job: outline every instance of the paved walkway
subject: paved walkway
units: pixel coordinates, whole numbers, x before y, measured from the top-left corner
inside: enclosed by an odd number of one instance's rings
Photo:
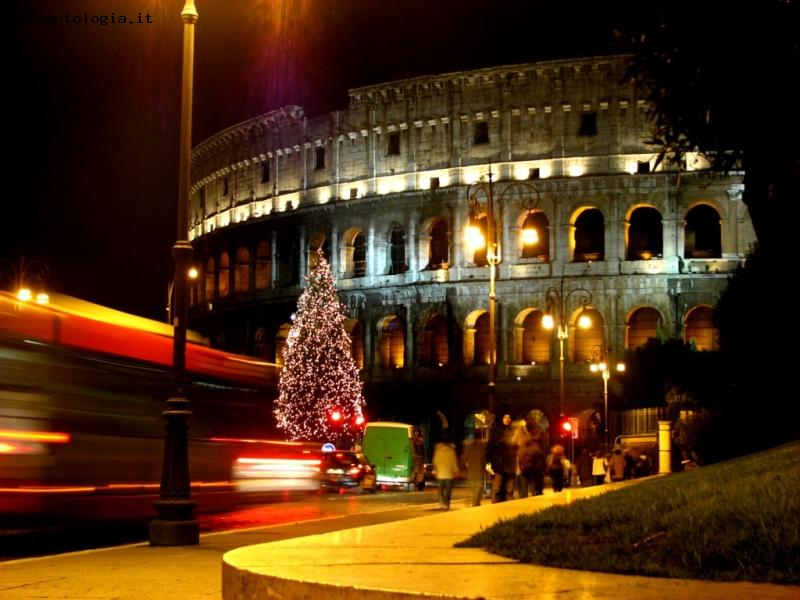
[[[560,503],[566,503],[635,482],[564,491],[566,492],[460,510],[441,511],[426,517],[242,548],[226,553],[223,559],[223,600],[233,600],[323,598],[327,600],[363,599],[368,600],[394,600],[432,596],[444,599],[501,599],[586,598],[703,600],[752,598],[765,599],[795,599],[800,597],[800,587],[745,583],[722,583],[616,575],[526,565],[476,549],[453,548],[455,543],[498,521]]]
[[[414,518],[421,510],[417,507],[202,536],[198,547],[154,548],[141,544],[0,563],[0,600],[23,600],[63,598],[75,600],[278,599],[391,599],[428,597],[451,598],[605,598],[736,599],[740,598],[787,599],[800,597],[800,588],[746,583],[727,584],[611,575],[523,565],[474,549],[454,549],[452,544],[499,520],[629,484],[613,485],[466,509],[461,500],[448,512],[431,509],[428,516]]]

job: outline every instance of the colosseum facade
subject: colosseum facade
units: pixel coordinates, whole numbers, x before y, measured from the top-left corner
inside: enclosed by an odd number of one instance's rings
[[[311,117],[296,105],[269,112],[216,134],[193,149],[190,231],[202,275],[192,290],[190,326],[206,334],[216,346],[281,362],[281,349],[307,273],[321,247],[330,260],[343,301],[349,311],[354,356],[362,369],[370,416],[420,420],[438,410],[455,421],[486,406],[489,282],[486,251],[464,240],[470,223],[487,233],[487,194],[492,194],[500,259],[497,275],[497,409],[520,415],[536,407],[552,418],[558,415],[560,345],[556,334],[542,325],[547,312],[564,323],[564,413],[573,415],[602,403],[602,381],[588,369],[593,360],[616,360],[651,337],[670,336],[691,340],[701,350],[715,347],[711,309],[733,270],[740,264],[756,238],[742,198],[742,173],[711,173],[700,156],[690,156],[681,169],[656,163],[656,148],[649,146],[645,102],[623,78],[625,57],[602,57],[516,65],[421,77],[353,89],[346,109]],[[576,325],[583,313],[592,319],[586,330]]]

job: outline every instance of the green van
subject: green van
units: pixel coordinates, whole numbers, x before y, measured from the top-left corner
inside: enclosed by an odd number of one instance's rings
[[[410,492],[414,487],[420,491],[424,489],[425,481],[424,444],[419,429],[412,425],[394,422],[374,422],[366,424],[362,445],[362,451],[367,457],[369,462],[376,466],[378,483],[404,486]]]

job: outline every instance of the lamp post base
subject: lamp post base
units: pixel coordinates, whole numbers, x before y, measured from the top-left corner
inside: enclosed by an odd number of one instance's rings
[[[154,504],[160,517],[149,524],[149,540],[151,546],[174,546],[195,545],[199,544],[199,523],[191,517],[197,504],[192,500],[157,500]]]

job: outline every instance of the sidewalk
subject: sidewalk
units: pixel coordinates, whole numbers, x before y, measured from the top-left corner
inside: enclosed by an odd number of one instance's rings
[[[501,519],[630,484],[624,483],[548,495],[467,509],[461,500],[448,512],[430,509],[430,516],[418,517],[419,507],[331,518],[201,536],[200,546],[156,548],[141,544],[0,563],[0,600],[28,600],[50,598],[101,600],[289,599],[414,598],[433,595],[442,598],[615,598],[672,598],[692,600],[721,598],[797,599],[800,588],[746,583],[729,584],[610,575],[523,565],[474,549],[454,549],[452,544]]]
[[[183,600],[208,599],[219,600],[221,596],[221,566],[223,553],[236,548],[253,544],[345,528],[364,527],[393,520],[414,518],[420,514],[419,506],[345,516],[333,516],[221,533],[203,534],[198,546],[151,548],[147,543],[0,562],[0,600],[68,599],[75,600]]]
[[[227,553],[223,556],[223,600],[287,599],[296,598],[394,600],[432,596],[445,599],[600,598],[630,599],[657,598],[684,600],[757,598],[762,599],[794,599],[800,597],[800,587],[747,583],[726,583],[616,575],[526,565],[476,549],[456,549],[453,544],[500,520],[636,483],[636,481],[583,489],[569,489],[563,493],[445,512],[397,523],[390,523],[242,548]]]

